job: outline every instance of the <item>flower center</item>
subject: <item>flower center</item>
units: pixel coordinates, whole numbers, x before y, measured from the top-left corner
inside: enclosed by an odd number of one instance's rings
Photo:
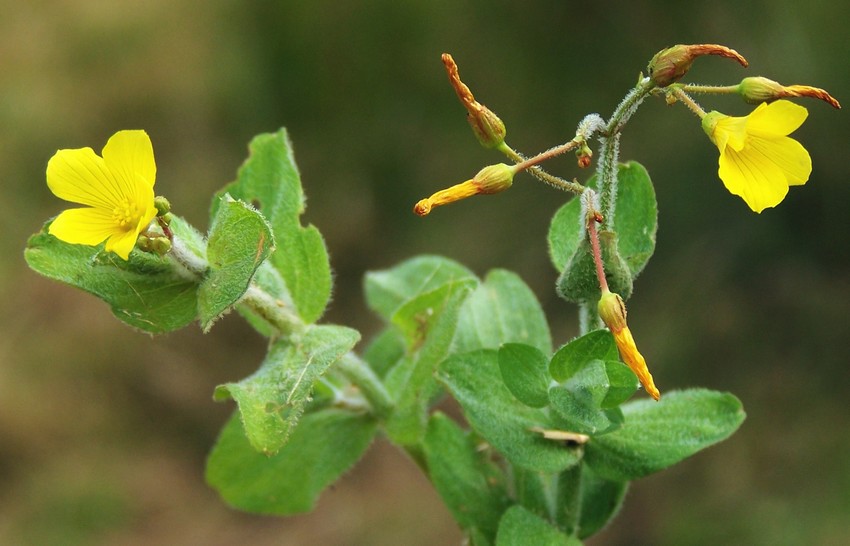
[[[120,227],[125,229],[133,227],[138,223],[141,215],[136,204],[125,198],[113,210],[113,219]]]

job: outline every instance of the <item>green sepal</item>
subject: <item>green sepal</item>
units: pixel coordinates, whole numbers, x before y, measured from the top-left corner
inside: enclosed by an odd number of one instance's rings
[[[481,450],[470,434],[464,431],[450,418],[439,412],[431,416],[423,444],[423,450],[430,478],[457,522],[464,529],[477,528],[490,539],[494,539],[501,514],[510,504],[502,470],[488,458],[486,450]]]
[[[368,415],[352,413],[336,409],[326,409],[304,415],[301,424],[292,434],[288,443],[274,455],[268,456],[256,451],[248,441],[239,416],[234,415],[225,426],[207,461],[206,480],[229,505],[244,511],[263,514],[288,515],[309,512],[314,508],[320,494],[326,487],[334,482],[360,459],[374,438],[377,427],[375,420]]]
[[[452,355],[441,364],[438,371],[438,378],[460,404],[471,427],[513,464],[531,470],[542,472],[559,472],[578,463],[581,456],[581,448],[545,438],[534,429],[556,429],[555,424],[544,410],[529,407],[517,400],[501,380],[497,351],[487,349],[468,353]]]
[[[214,321],[231,308],[245,293],[255,273],[259,267],[274,250],[274,237],[270,226],[264,217],[252,207],[241,201],[234,200],[226,193],[222,198],[212,222],[207,245],[208,273],[198,289],[198,304],[201,326],[205,332],[210,329]]]
[[[302,226],[300,219],[305,210],[305,199],[290,140],[284,128],[276,133],[257,135],[249,145],[250,155],[238,171],[237,180],[218,192],[212,202],[211,217],[215,219],[222,195],[227,194],[256,208],[268,221],[272,228],[277,249],[268,260],[282,276],[299,316],[307,323],[313,323],[321,317],[330,298],[332,282],[328,254],[323,240],[318,230],[312,225]]]
[[[134,250],[130,254],[129,259],[125,261],[113,253],[103,251],[103,245],[91,246],[66,243],[47,233],[49,220],[40,232],[29,238],[24,255],[28,265],[37,272],[49,278],[78,288],[94,295],[107,303],[116,317],[131,326],[150,333],[159,334],[179,329],[191,323],[197,316],[197,297],[198,281],[169,258]],[[173,217],[172,230],[186,237],[190,250],[203,253],[203,241],[197,233],[179,217]]]
[[[585,461],[599,476],[616,481],[625,481],[643,477],[668,467],[730,436],[743,422],[745,415],[740,401],[732,394],[700,389],[666,392],[659,402],[645,399],[629,402],[622,406],[625,422],[623,427],[609,434],[594,438],[585,445]]]
[[[613,219],[612,232],[600,231],[600,240],[609,286],[626,300],[631,291],[632,282],[643,269],[654,251],[657,226],[657,205],[653,185],[645,168],[634,160],[618,166],[617,204]],[[558,285],[560,294],[571,301],[591,302],[599,299],[599,287],[592,261],[588,259],[590,250],[586,238],[580,200],[574,199],[560,208],[553,217],[548,236],[550,256],[555,267],[561,274]],[[595,175],[586,183],[590,187],[596,188]]]
[[[354,347],[360,337],[358,332],[349,328],[332,325],[315,325],[307,328],[304,332],[281,339],[272,344],[263,363],[254,374],[238,382],[224,384],[216,387],[214,397],[218,402],[230,398],[236,401],[249,442],[256,450],[268,455],[275,453],[283,447],[296,426],[310,398],[314,382],[326,372],[328,368]]]
[[[565,534],[549,522],[519,505],[515,505],[507,510],[501,519],[495,544],[497,546],[581,546],[580,540],[574,537]]]

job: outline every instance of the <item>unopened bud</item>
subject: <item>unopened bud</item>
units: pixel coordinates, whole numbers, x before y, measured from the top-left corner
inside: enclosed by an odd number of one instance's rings
[[[427,216],[433,207],[444,205],[475,195],[499,193],[511,187],[514,175],[514,168],[505,164],[501,163],[484,167],[472,179],[437,192],[428,198],[420,200],[414,207],[414,212],[420,216]]]
[[[158,237],[151,239],[151,250],[159,256],[163,256],[169,252],[172,247],[172,243],[168,238],[164,237]]]
[[[658,52],[649,62],[648,71],[650,79],[659,87],[665,87],[681,79],[689,70],[693,62],[697,57],[707,55],[717,55],[738,61],[742,66],[747,67],[748,63],[745,58],[730,48],[715,44],[684,45],[679,44]]]
[[[163,216],[170,212],[171,207],[168,199],[163,196],[156,196],[154,200],[154,205],[157,211],[157,216]]]
[[[823,100],[837,109],[841,109],[840,103],[826,91],[815,87],[799,85],[784,86],[777,82],[764,77],[749,77],[743,79],[738,86],[737,91],[747,103],[756,104],[792,97],[809,97]]]
[[[137,239],[136,245],[141,251],[146,252],[151,252],[152,250],[151,239],[145,235],[140,235]]]
[[[577,163],[579,167],[583,169],[588,167],[591,165],[593,153],[589,147],[586,142],[582,142],[581,146],[576,150]]]
[[[623,361],[635,374],[647,392],[655,400],[660,400],[660,393],[656,387],[652,376],[649,371],[644,358],[639,351],[626,322],[626,308],[621,296],[604,289],[598,304],[598,309],[600,317],[609,329],[613,336]]]
[[[487,107],[477,102],[469,88],[460,80],[458,68],[450,54],[444,53],[442,57],[450,82],[461,102],[467,110],[468,114],[467,119],[476,137],[485,148],[495,148],[501,146],[504,142],[506,131],[505,125],[499,117]]]

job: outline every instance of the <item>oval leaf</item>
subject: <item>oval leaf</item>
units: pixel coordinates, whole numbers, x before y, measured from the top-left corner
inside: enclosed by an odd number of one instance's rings
[[[502,346],[498,352],[498,360],[502,378],[505,384],[514,396],[521,402],[531,407],[542,408],[548,404],[548,390],[551,382],[551,378],[548,372],[548,359],[540,350],[532,346],[516,343],[509,343]]]
[[[235,414],[224,428],[207,461],[206,480],[232,507],[251,512],[265,514],[288,515],[307,512],[313,509],[320,493],[359,460],[371,442],[376,432],[376,422],[367,415],[355,414],[334,409],[327,409],[305,415],[299,427],[294,431],[288,444],[276,454],[270,457],[256,451],[247,440],[239,418]]]
[[[613,291],[619,291],[624,298],[631,289],[631,283],[643,269],[654,251],[657,226],[657,206],[653,184],[645,168],[635,161],[618,166],[617,205],[614,217],[613,232],[599,234],[608,279]],[[559,285],[561,294],[572,301],[592,301],[598,298],[598,284],[589,254],[579,200],[575,198],[563,206],[553,217],[548,236],[550,255],[553,265],[561,274]],[[596,187],[595,175],[586,183],[590,187]]]
[[[699,389],[667,392],[660,401],[644,400],[636,401],[622,405],[625,421],[623,428],[606,435],[594,438],[586,445],[585,460],[598,475],[616,481],[637,479],[668,467],[730,436],[743,422],[745,415],[740,401],[731,394]]]
[[[274,239],[271,228],[265,218],[257,211],[242,201],[235,201],[229,195],[225,194],[211,226],[207,249],[209,268],[207,275],[199,288],[198,303],[201,325],[205,332],[210,329],[214,321],[231,308],[245,293],[256,271],[274,249]]]
[[[581,451],[578,447],[566,446],[559,442],[546,439],[531,429],[555,429],[549,416],[542,410],[528,407],[517,400],[502,382],[498,362],[498,353],[492,349],[450,356],[439,368],[438,376],[461,406],[471,427],[514,464],[532,470],[543,472],[559,472],[576,464],[580,458]]]

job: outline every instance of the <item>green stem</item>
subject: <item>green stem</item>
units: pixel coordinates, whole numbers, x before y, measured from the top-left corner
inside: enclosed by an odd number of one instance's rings
[[[287,336],[303,332],[307,326],[302,319],[280,300],[272,296],[255,284],[251,283],[239,303],[246,306],[270,324],[283,336]]]
[[[623,128],[642,102],[651,92],[655,85],[648,78],[644,78],[625,97],[615,110],[608,122],[604,131],[604,136],[600,138],[600,146],[599,161],[597,169],[597,179],[600,197],[600,211],[604,217],[602,229],[607,230],[612,230],[616,204],[617,180],[617,164],[620,134]]]
[[[530,175],[560,190],[576,194],[581,194],[584,190],[584,186],[575,181],[569,181],[559,177],[550,174],[534,163],[534,166],[524,167]],[[565,149],[554,153],[550,153],[554,150],[570,145],[573,141],[563,144],[540,154],[534,158],[527,159],[503,142],[498,149],[520,166],[525,162],[534,160],[541,156],[547,155],[543,160],[565,152],[572,148]]]
[[[337,365],[338,371],[354,385],[358,388],[371,407],[373,413],[376,417],[385,418],[393,411],[394,403],[381,380],[367,363],[354,353],[350,352],[343,356]]]
[[[728,94],[734,94],[739,92],[739,85],[725,86],[712,86],[706,85],[687,84],[683,85],[677,85],[675,90],[681,90],[692,93]]]

